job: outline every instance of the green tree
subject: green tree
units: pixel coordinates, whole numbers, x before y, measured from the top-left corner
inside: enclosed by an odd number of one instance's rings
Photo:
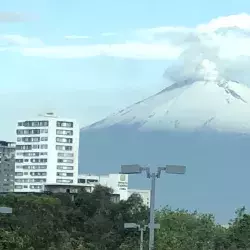
[[[232,220],[228,229],[229,240],[231,244],[232,247],[236,247],[236,249],[250,249],[250,215],[246,213],[246,210],[244,206],[236,211],[236,219]]]
[[[200,214],[196,212],[190,213],[184,210],[178,210],[174,211],[167,207],[165,207],[157,212],[157,216],[156,217],[161,226],[160,230],[157,230],[156,234],[157,242],[157,249],[162,250],[168,250],[172,249],[179,250],[184,250],[189,249],[196,250],[203,249],[201,250],[220,249],[225,247],[225,242],[223,232],[223,228],[215,224],[214,217],[210,214]]]

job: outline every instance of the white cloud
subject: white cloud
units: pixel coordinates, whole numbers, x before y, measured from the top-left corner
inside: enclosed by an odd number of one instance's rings
[[[213,20],[206,24],[199,25],[193,28],[187,27],[159,27],[147,29],[140,29],[134,32],[135,36],[132,33],[130,38],[132,42],[125,41],[122,43],[85,45],[71,46],[49,46],[33,48],[27,47],[21,51],[22,54],[28,56],[38,56],[62,58],[73,58],[97,56],[101,55],[140,59],[169,59],[178,58],[182,52],[192,46],[198,46],[200,48],[210,48],[214,47],[218,48],[219,56],[226,58],[229,58],[244,55],[250,56],[250,47],[248,46],[250,39],[250,34],[246,33],[250,28],[250,16],[246,14],[241,14],[225,17],[221,17]],[[68,39],[82,39],[89,38],[86,36],[81,36],[73,35],[64,37]],[[239,45],[236,50],[234,49],[236,44]]]
[[[224,28],[235,28],[235,27],[246,30],[250,30],[250,17],[248,14],[244,13],[243,13],[239,15],[234,15],[222,17],[217,18],[212,20],[207,24],[202,24],[197,26],[197,30],[207,32],[212,31],[216,31],[217,29]]]
[[[181,51],[178,47],[175,47],[168,44],[155,44],[133,43],[129,43],[125,44],[101,44],[97,45],[75,46],[48,46],[41,48],[22,48],[21,53],[25,56],[40,56],[50,58],[84,58],[98,56],[106,56],[127,58],[142,59],[167,59],[165,58],[173,59],[180,55]]]
[[[248,67],[250,60],[250,15],[243,14],[220,17],[212,20],[206,24],[201,24],[194,27],[158,27],[146,29],[139,29],[128,34],[124,42],[107,44],[91,44],[72,46],[32,46],[24,46],[19,50],[22,55],[27,56],[53,58],[84,58],[100,56],[120,57],[141,60],[147,59],[150,60],[175,60],[175,64],[167,71],[171,78],[177,80],[176,77],[189,77],[194,76],[196,68],[200,65],[203,60],[211,60],[215,62],[219,71],[223,76],[246,81],[246,79],[250,81],[250,77],[246,78],[246,74],[244,72],[248,71]],[[65,36],[69,39],[82,39],[86,36]]]
[[[0,43],[1,43],[6,46],[22,46],[27,47],[38,46],[42,46],[44,45],[42,41],[38,38],[32,37],[27,37],[19,35],[15,35],[11,34],[13,35],[0,35]]]

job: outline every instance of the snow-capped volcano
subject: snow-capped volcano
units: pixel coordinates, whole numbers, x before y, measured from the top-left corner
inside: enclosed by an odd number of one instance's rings
[[[142,101],[136,103],[116,113],[109,116],[105,119],[92,125],[87,128],[102,128],[117,125],[129,125],[135,126],[140,130],[181,130],[194,131],[202,129],[209,129],[230,132],[241,132],[245,133],[250,132],[250,88],[240,83],[224,79],[220,77],[214,63],[205,59],[195,68],[197,79],[187,79],[183,81],[177,82],[154,95]]]
[[[149,165],[153,168],[167,164],[183,164],[187,166],[188,173],[181,179],[167,176],[157,181],[158,196],[158,205],[169,205],[177,208],[184,207],[190,210],[213,211],[219,218],[224,220],[233,214],[235,208],[244,205],[249,208],[250,203],[246,198],[245,190],[249,190],[249,177],[250,173],[249,164],[250,130],[250,88],[240,83],[226,79],[219,73],[213,60],[207,60],[201,56],[201,60],[196,58],[184,67],[185,71],[175,71],[180,73],[179,81],[148,98],[132,105],[81,131],[80,149],[82,153],[79,161],[81,167],[85,172],[94,170],[101,173],[109,171],[119,172],[121,164],[134,164]],[[142,188],[148,187],[147,179],[136,176],[129,182],[137,188],[140,184]]]

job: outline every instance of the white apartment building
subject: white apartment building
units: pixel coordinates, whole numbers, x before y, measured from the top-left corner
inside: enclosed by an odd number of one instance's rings
[[[89,190],[91,193],[96,185],[99,184],[103,186],[106,186],[113,189],[114,193],[114,194],[118,194],[120,196],[120,200],[127,200],[133,193],[137,193],[138,194],[142,197],[143,201],[143,202],[146,206],[150,206],[150,190],[130,189],[128,189],[128,175],[126,174],[116,174],[100,175],[100,176],[88,174],[79,174],[78,179],[78,184],[81,185],[86,186],[87,190]]]
[[[16,133],[17,138],[16,142],[15,165],[15,192],[43,192],[45,184],[77,184],[78,176],[78,160],[79,138],[79,126],[75,120],[62,118],[58,117],[52,113],[46,113],[45,115],[41,115],[36,118],[28,120],[18,121]]]

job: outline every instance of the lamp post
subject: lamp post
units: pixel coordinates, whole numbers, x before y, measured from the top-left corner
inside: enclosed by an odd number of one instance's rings
[[[133,223],[125,223],[124,226],[125,229],[135,229],[137,228],[139,232],[140,230],[140,250],[143,250],[144,232],[148,226],[149,225],[140,226],[139,224]],[[160,224],[154,224],[154,228],[157,229],[161,228],[160,227]]]
[[[168,174],[185,174],[186,170],[186,167],[181,165],[167,165],[164,167],[158,167],[157,171],[152,173],[150,172],[150,168],[146,167],[143,167],[138,164],[134,164],[132,165],[122,165],[121,168],[121,173],[124,174],[139,174],[145,171],[147,175],[147,178],[151,179],[150,201],[150,221],[148,226],[149,228],[149,250],[153,250],[154,248],[154,232],[155,226],[154,228],[155,222],[154,224],[155,210],[155,186],[156,178],[160,178],[161,172],[164,171]]]

